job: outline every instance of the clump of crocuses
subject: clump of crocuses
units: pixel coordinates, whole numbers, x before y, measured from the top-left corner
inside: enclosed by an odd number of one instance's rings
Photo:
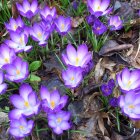
[[[68,130],[70,127],[69,118],[70,120],[70,114],[71,113],[60,110],[63,109],[66,105],[68,98],[68,96],[64,95],[65,96],[60,96],[60,94],[58,90],[53,90],[52,92],[48,91],[48,89],[44,86],[42,86],[40,90],[41,97],[42,101],[42,107],[43,111],[45,111],[48,115],[48,123],[49,125],[53,130],[56,134],[62,134],[63,132],[63,130]]]
[[[42,86],[40,90],[41,98],[42,100],[40,101],[30,85],[28,84],[24,84],[20,87],[19,92],[20,93],[19,95],[15,94],[10,97],[10,101],[14,106],[16,108],[9,112],[10,126],[10,131],[9,129],[10,134],[11,134],[17,138],[22,138],[30,134],[34,124],[32,120],[28,121],[25,119],[38,114],[41,107],[42,106],[43,111],[45,111],[48,115],[48,123],[49,125],[57,135],[63,133],[63,130],[68,130],[70,127],[69,118],[70,120],[70,113],[65,111],[60,110],[65,107],[68,99],[68,96],[64,95],[65,96],[60,96],[60,93],[56,90],[55,90],[51,92],[44,86]],[[14,132],[15,130],[15,134]]]
[[[84,72],[87,72],[87,70],[91,70],[89,68],[91,64],[92,60],[92,52],[88,51],[88,48],[86,44],[79,45],[77,49],[77,50],[70,44],[69,44],[66,49],[66,52],[64,53],[62,53],[62,58],[64,63],[66,64],[67,68],[67,69],[62,71],[62,77],[66,86],[70,88],[74,88],[78,86],[81,82],[83,78]]]
[[[87,6],[89,11],[91,15],[88,16],[87,19],[88,24],[92,26],[92,30],[94,34],[98,36],[103,34],[103,33],[107,32],[107,27],[112,31],[116,30],[120,30],[123,26],[123,23],[120,17],[116,15],[115,16],[111,16],[109,19],[109,20],[106,17],[107,13],[109,15],[111,13],[112,9],[112,7],[109,7],[110,3],[110,0],[88,0],[87,2]],[[106,20],[108,20],[108,24],[107,22],[106,25],[102,22],[105,22],[105,20],[99,19],[102,16],[104,16]]]

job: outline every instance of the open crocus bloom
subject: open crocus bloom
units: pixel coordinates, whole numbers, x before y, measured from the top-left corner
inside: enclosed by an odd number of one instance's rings
[[[85,68],[92,59],[92,53],[88,51],[88,46],[87,48],[86,44],[83,44],[78,47],[77,52],[76,49],[70,44],[69,44],[66,49],[66,54],[64,54],[63,52],[62,57],[66,65],[70,65],[72,66]]]
[[[27,121],[24,117],[22,117],[18,119],[16,118],[10,121],[10,125],[9,132],[10,134],[17,138],[23,138],[29,135],[30,134],[32,129],[34,125],[34,122],[31,120]]]
[[[31,86],[27,84],[23,84],[23,86],[22,84],[19,90],[20,95],[16,95],[16,94],[11,96],[10,99],[11,102],[14,106],[15,107],[17,108],[13,110],[9,113],[9,118],[11,119],[16,118],[20,118],[22,115],[27,116],[31,116],[35,114],[38,114],[40,105],[40,102],[37,97],[35,92],[32,90]]]
[[[74,88],[78,86],[81,82],[83,78],[82,72],[83,72],[81,68],[73,67],[68,67],[68,69],[67,70],[63,70],[62,73],[62,77],[64,81],[64,84],[68,87],[70,88]]]
[[[55,112],[60,110],[65,106],[67,102],[68,96],[62,96],[62,98],[57,90],[55,90],[50,93],[45,86],[42,86],[40,91],[42,102],[42,107],[44,111],[48,113],[49,112]]]
[[[97,17],[110,13],[112,10],[112,8],[108,8],[110,3],[110,0],[89,0],[87,1],[88,5],[89,11],[91,14],[96,16]]]
[[[21,82],[27,78],[29,74],[28,67],[28,63],[23,61],[20,57],[17,57],[13,62],[12,64],[8,64],[4,66],[3,67],[3,68],[6,72],[5,77],[7,80],[17,82]]]
[[[21,18],[19,17],[16,19],[10,18],[10,22],[9,23],[5,23],[6,29],[9,31],[17,31],[17,30],[22,28],[23,26],[24,28],[24,24]]]
[[[57,32],[61,35],[64,35],[68,33],[71,28],[71,19],[68,17],[66,18],[62,16],[60,16],[55,20],[55,24]]]
[[[123,26],[122,20],[121,20],[119,16],[114,16],[110,17],[109,23],[110,29],[111,30],[120,30]]]
[[[130,91],[128,92],[124,95],[121,95],[119,98],[119,105],[123,113],[129,117],[133,119],[140,119],[140,93],[135,93],[134,91]]]
[[[4,75],[2,71],[0,71],[0,94],[4,94],[7,88],[7,84],[2,82],[4,82]]]
[[[28,38],[27,34],[26,34],[23,32],[17,33],[19,32],[10,32],[10,36],[11,40],[6,40],[5,42],[9,47],[14,49],[16,53],[17,51],[18,53],[23,51],[27,52],[27,51],[31,50],[32,46],[27,46]]]
[[[33,16],[37,14],[38,10],[38,5],[37,0],[33,0],[31,4],[30,4],[28,0],[23,0],[23,1],[22,5],[18,3],[16,3],[17,8],[21,15],[28,18],[29,19],[33,17]]]
[[[51,21],[51,20],[56,18],[56,10],[54,6],[54,8],[50,8],[46,6],[46,7],[43,8],[45,9],[40,10],[40,14],[43,20],[44,19],[46,21]]]
[[[118,84],[120,87],[124,92],[127,91],[133,90],[139,88],[140,88],[140,70],[137,69],[135,70],[130,71],[128,68],[125,68],[121,71],[123,72],[118,73],[117,76],[117,80]]]
[[[2,44],[0,47],[0,67],[1,69],[4,65],[9,64],[13,62],[14,59],[15,61],[16,56],[15,51],[7,46],[8,45]]]
[[[45,29],[41,27],[44,27],[40,25],[42,24],[36,23],[35,23],[30,31],[30,36],[31,34],[32,39],[40,43],[38,44],[42,46],[43,46],[47,44],[47,40],[49,37],[50,33],[49,32],[44,30]]]
[[[62,134],[63,132],[63,130],[67,130],[70,129],[70,123],[68,122],[70,118],[70,112],[60,111],[56,113],[52,113],[48,114],[48,123],[49,125],[53,130],[56,134]]]

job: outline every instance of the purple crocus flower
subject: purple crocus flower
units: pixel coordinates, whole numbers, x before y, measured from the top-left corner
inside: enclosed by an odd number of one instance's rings
[[[40,91],[42,102],[42,107],[44,111],[48,113],[49,112],[55,112],[60,110],[65,106],[67,102],[68,96],[65,96],[65,95],[61,97],[58,91],[56,90],[55,90],[51,92],[49,92],[47,88],[44,86],[42,86]]]
[[[87,16],[86,20],[89,25],[93,26],[93,25],[95,21],[96,19],[97,21],[97,17],[93,15],[88,15],[90,16]]]
[[[99,19],[95,18],[94,25],[93,23],[92,29],[94,33],[94,34],[98,35],[102,35],[103,33],[107,31],[107,28]]]
[[[36,94],[32,89],[30,85],[26,84],[22,84],[19,90],[20,95],[16,95],[16,94],[11,96],[10,99],[11,102],[14,106],[15,107],[17,108],[13,110],[9,113],[9,118],[11,119],[16,118],[20,118],[22,115],[27,116],[31,116],[35,114],[38,114],[40,105],[40,101],[37,98]]]
[[[35,23],[30,31],[30,36],[31,34],[32,39],[40,43],[39,44],[39,45],[43,46],[47,44],[47,40],[49,37],[50,33],[48,31],[44,30],[43,26],[40,25],[42,24],[36,23]]]
[[[112,94],[112,88],[107,84],[102,84],[101,89],[102,92],[104,96],[108,96]]]
[[[140,119],[140,93],[135,93],[134,91],[131,91],[127,92],[127,94],[123,95],[122,94],[119,98],[119,105],[123,113],[129,117],[133,119]]]
[[[66,54],[63,53],[62,56],[63,60],[67,66],[68,65],[69,65],[77,67],[85,68],[92,59],[92,53],[88,51],[88,46],[87,48],[86,44],[83,44],[78,47],[77,52],[76,49],[70,44],[69,44],[66,49]]]
[[[111,31],[116,30],[120,30],[123,26],[122,20],[121,20],[119,16],[111,16],[109,20],[109,23],[108,23],[110,27],[110,30],[113,30]]]
[[[114,97],[110,99],[109,102],[110,106],[115,107],[119,106],[118,105],[118,98]]]
[[[30,46],[27,46],[28,38],[27,34],[26,34],[23,32],[17,33],[19,32],[10,32],[10,36],[11,40],[6,40],[5,42],[9,47],[14,49],[16,53],[17,51],[18,53],[23,51],[27,52],[27,51],[31,50],[32,46],[28,45]]]
[[[41,21],[40,25],[43,29],[45,31],[49,33],[49,35],[54,31],[55,27],[55,26],[54,22],[51,22]]]
[[[62,73],[62,77],[66,86],[70,88],[74,88],[78,86],[81,82],[83,78],[82,72],[84,71],[80,68],[74,67],[68,67],[68,69],[67,70],[63,70]]]
[[[110,0],[88,0],[87,2],[89,11],[91,14],[96,16],[97,17],[105,15],[111,12],[112,10],[112,8],[108,8],[110,3]]]
[[[9,133],[15,137],[16,138],[23,138],[29,135],[30,134],[32,129],[34,125],[34,121],[30,120],[28,121],[23,117],[22,117],[18,119],[16,118],[10,121],[10,124]]]
[[[4,82],[4,75],[2,71],[0,71],[0,95],[5,93],[5,92],[7,88],[7,84],[2,82]]]
[[[67,33],[71,28],[71,19],[68,17],[66,18],[62,16],[60,16],[55,20],[55,24],[57,32],[61,35],[63,35],[67,34]]]
[[[5,78],[10,81],[18,82],[22,82],[23,80],[27,79],[27,78],[29,74],[28,67],[28,63],[23,61],[20,57],[17,57],[13,62],[12,64],[8,64],[4,66],[3,67],[4,70],[6,70]]]
[[[1,69],[4,65],[12,63],[13,61],[16,57],[15,51],[7,46],[8,45],[2,44],[0,47],[0,53],[1,51],[0,56],[0,67]]]
[[[45,9],[40,10],[40,14],[43,20],[44,19],[46,21],[51,21],[56,18],[56,8],[54,7],[55,8],[50,8],[47,6],[45,7],[43,8]]]
[[[110,88],[114,89],[115,85],[115,83],[113,79],[110,79],[108,82],[108,86],[109,84]]]
[[[125,68],[121,71],[123,72],[118,73],[116,78],[117,80],[117,82],[120,87],[124,92],[140,88],[140,70],[137,69],[135,70],[130,71],[128,68]]]
[[[63,130],[67,130],[71,128],[69,127],[71,127],[69,122],[68,122],[70,118],[70,112],[60,111],[56,113],[54,113],[48,114],[48,124],[53,130],[57,135],[58,133],[58,135],[63,133]]]
[[[6,29],[9,31],[17,31],[23,28],[24,27],[24,23],[21,18],[22,17],[18,17],[17,19],[10,18],[10,22],[9,23],[5,23]]]
[[[38,5],[37,0],[33,0],[31,4],[30,4],[28,0],[23,0],[23,1],[22,5],[18,3],[16,3],[17,8],[21,15],[28,18],[29,19],[30,19],[35,15],[38,13]]]

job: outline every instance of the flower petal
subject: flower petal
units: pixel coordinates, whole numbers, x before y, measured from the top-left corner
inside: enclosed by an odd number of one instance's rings
[[[75,63],[77,55],[76,50],[70,43],[67,47],[66,51],[68,59],[73,63]]]
[[[128,68],[124,68],[126,69],[123,69],[122,74],[122,80],[124,84],[127,84],[130,79],[130,72]]]
[[[20,109],[24,109],[24,100],[21,96],[17,95],[12,95],[10,98],[11,103],[17,108]]]
[[[41,86],[41,87],[40,91],[41,97],[42,100],[47,99],[48,102],[50,102],[50,94],[48,90],[45,86]]]
[[[66,130],[70,129],[70,125],[67,121],[63,121],[60,126],[62,130]]]
[[[28,101],[28,96],[32,91],[32,89],[30,85],[28,84],[22,84],[20,87],[19,92],[21,96],[22,96],[25,101]]]

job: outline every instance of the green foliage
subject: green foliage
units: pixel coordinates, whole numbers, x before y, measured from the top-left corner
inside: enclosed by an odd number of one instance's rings
[[[40,82],[41,80],[42,79],[38,76],[33,74],[30,74],[29,78],[29,82]]]
[[[70,3],[69,0],[60,0],[61,3],[63,8],[64,9],[68,7]]]
[[[33,72],[34,71],[38,70],[40,67],[42,63],[41,61],[36,61],[32,62],[29,66],[29,70]]]
[[[93,50],[96,52],[98,52],[100,49],[108,39],[108,35],[109,34],[105,33],[104,34],[100,36],[96,36],[93,32],[90,26],[85,22],[85,29],[87,30],[85,30],[87,38],[87,41],[92,44]]]
[[[10,4],[10,1],[4,0],[0,0],[0,24],[2,24],[2,26],[5,22],[9,21],[9,19],[11,16],[11,12],[9,6],[8,8],[8,4]]]
[[[76,10],[73,8],[74,17],[75,16],[83,16],[83,15],[85,12],[87,8],[87,6],[80,0],[79,3],[79,4]]]

